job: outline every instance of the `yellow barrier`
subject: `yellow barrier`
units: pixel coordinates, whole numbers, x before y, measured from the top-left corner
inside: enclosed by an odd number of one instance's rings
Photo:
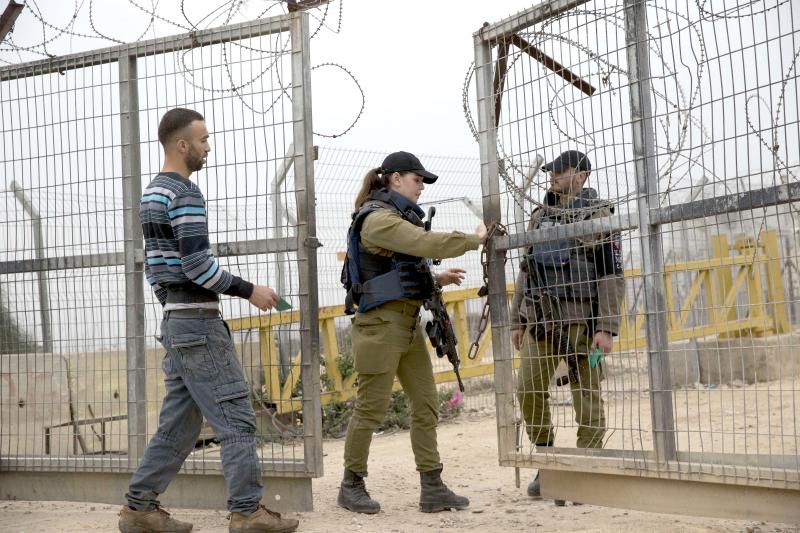
[[[725,236],[712,237],[713,258],[665,265],[664,280],[668,313],[668,340],[674,341],[713,335],[725,336],[744,335],[762,336],[789,332],[790,326],[781,275],[778,241],[776,231],[763,231],[757,244],[753,238],[740,239],[731,249]],[[264,402],[274,404],[279,414],[299,410],[301,406],[300,398],[291,397],[300,376],[300,353],[295,355],[286,378],[281,381],[275,328],[300,322],[299,310],[230,320],[231,330],[259,330],[260,354],[265,377]],[[444,299],[453,322],[462,359],[461,374],[463,378],[494,375],[494,362],[484,360],[491,343],[491,324],[480,342],[476,358],[470,361],[465,355],[472,341],[468,327],[466,301],[478,298],[477,287],[444,292]],[[320,308],[319,320],[325,368],[331,387],[321,393],[322,405],[354,398],[355,373],[345,378],[340,373],[338,364],[339,352],[335,320],[344,316],[344,305]],[[647,345],[643,331],[645,313],[641,306],[634,316],[622,316],[619,336],[615,341],[614,351],[642,349]],[[687,326],[692,309],[698,302],[701,293],[705,294],[706,324]],[[677,302],[675,276],[686,272],[694,277],[683,302]],[[746,317],[739,319],[736,313],[736,298],[745,283],[748,297]],[[436,383],[455,382],[455,374],[450,370],[435,372]],[[626,279],[641,277],[641,269],[625,270]],[[762,283],[762,271],[767,281],[766,299]],[[513,284],[508,284],[507,289],[509,300],[513,294]],[[625,301],[621,309],[626,313],[629,307]],[[432,358],[436,354],[428,343]]]
[[[760,336],[790,332],[790,325],[781,273],[779,249],[776,231],[763,231],[757,244],[753,238],[740,239],[732,250],[725,235],[711,237],[711,247],[713,255],[711,259],[669,264],[665,265],[664,279],[666,307],[668,311],[668,338],[670,342],[715,335],[723,338],[740,335]],[[630,316],[623,316],[615,349],[625,351],[644,348],[646,344],[643,328],[645,314],[640,306],[633,319],[633,328]],[[706,324],[687,326],[691,311],[698,302],[702,290],[705,295]],[[694,276],[688,292],[682,302],[675,302],[676,288],[675,277],[682,273],[687,273]],[[748,315],[741,319],[737,318],[737,296],[746,281]],[[625,270],[626,278],[641,277],[641,269]],[[765,299],[762,283],[762,271],[767,281],[767,296]],[[630,309],[625,300],[622,310]]]

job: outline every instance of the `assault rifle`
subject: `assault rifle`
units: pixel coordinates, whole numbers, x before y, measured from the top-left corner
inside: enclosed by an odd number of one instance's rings
[[[452,366],[458,382],[459,390],[464,393],[465,388],[460,375],[460,359],[456,348],[457,342],[451,320],[442,297],[442,290],[434,278],[432,297],[424,302],[424,308],[432,313],[432,320],[426,324],[426,332],[432,345],[436,350],[437,356],[441,358],[446,355]],[[430,207],[424,227],[426,231],[430,231],[432,220],[436,212],[435,207]],[[442,260],[433,260],[434,265],[440,264]]]

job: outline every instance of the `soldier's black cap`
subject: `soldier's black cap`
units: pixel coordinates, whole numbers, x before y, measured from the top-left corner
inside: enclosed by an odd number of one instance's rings
[[[438,176],[425,170],[419,159],[414,155],[408,152],[402,151],[389,154],[384,160],[381,166],[381,172],[384,174],[395,172],[403,172],[412,171],[423,178],[423,182],[427,184],[433,184],[438,178]]]
[[[560,154],[557,158],[543,166],[542,169],[547,172],[562,172],[568,168],[574,168],[580,171],[591,171],[591,164],[589,158],[583,153],[577,150],[569,150]]]

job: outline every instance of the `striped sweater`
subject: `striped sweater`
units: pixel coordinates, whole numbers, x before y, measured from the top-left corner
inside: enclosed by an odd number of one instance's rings
[[[210,245],[205,200],[202,193],[196,184],[176,173],[159,173],[143,192],[139,213],[142,226],[146,252],[145,275],[160,302],[168,307],[207,306],[209,302],[217,302],[219,293],[248,299],[254,290],[252,284],[222,269],[213,254]]]

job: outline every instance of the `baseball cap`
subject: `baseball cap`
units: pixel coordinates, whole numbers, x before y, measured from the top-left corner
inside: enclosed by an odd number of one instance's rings
[[[384,160],[381,166],[383,173],[401,172],[412,171],[423,178],[423,183],[432,184],[437,180],[438,176],[425,170],[418,158],[409,152],[401,151],[389,154]]]
[[[580,171],[591,171],[591,164],[589,158],[582,152],[575,150],[569,150],[560,154],[557,158],[543,166],[542,170],[549,172],[561,172],[569,168],[574,168]]]

